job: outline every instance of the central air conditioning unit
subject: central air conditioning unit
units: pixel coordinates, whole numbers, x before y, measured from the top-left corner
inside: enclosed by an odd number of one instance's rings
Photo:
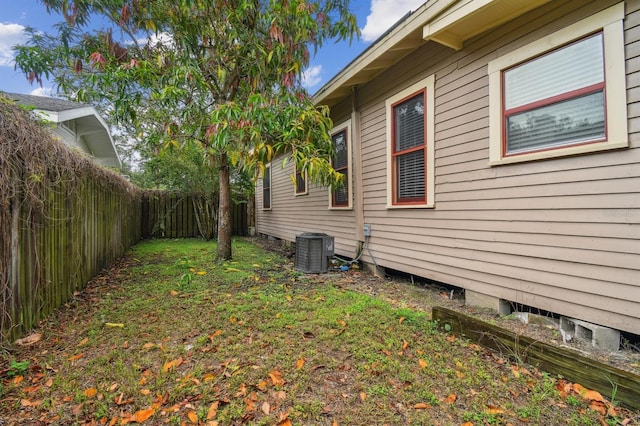
[[[328,271],[329,262],[329,258],[334,255],[334,237],[321,233],[303,233],[296,236],[295,261],[295,269],[307,273],[324,273]]]

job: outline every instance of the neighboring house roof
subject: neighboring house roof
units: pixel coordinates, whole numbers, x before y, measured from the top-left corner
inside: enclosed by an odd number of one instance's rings
[[[45,119],[59,125],[53,132],[66,144],[79,149],[87,154],[101,166],[121,168],[121,162],[116,150],[108,125],[93,106],[56,98],[10,93],[1,93],[6,97],[26,106],[32,107]]]
[[[551,0],[429,0],[417,9],[406,15],[321,88],[313,97],[314,103],[333,106],[349,95],[353,89],[368,82],[416,49],[429,41],[435,42],[457,50],[461,49],[464,41],[498,26],[546,3]]]

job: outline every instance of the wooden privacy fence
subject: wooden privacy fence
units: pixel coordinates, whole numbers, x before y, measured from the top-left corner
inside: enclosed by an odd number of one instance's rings
[[[51,136],[47,130],[35,124],[21,110],[0,101],[0,331],[4,339],[12,339],[21,335],[72,297],[75,291],[82,289],[92,277],[140,240],[140,191],[120,176],[96,165],[84,156],[72,151]]]
[[[205,197],[200,194],[184,194],[168,191],[145,191],[142,196],[141,209],[141,225],[142,229],[141,234],[143,239],[156,238],[190,238],[202,236],[198,224],[194,202],[200,197]],[[232,234],[238,236],[248,236],[248,225],[247,202],[232,204]],[[212,209],[214,224],[217,218],[217,209],[214,205]]]
[[[197,237],[201,235],[194,212],[194,204],[202,205],[200,195],[180,195],[171,192],[141,191],[117,174],[96,165],[84,156],[72,151],[50,135],[47,130],[31,121],[23,112],[0,97],[0,339],[13,340],[32,328],[41,320],[67,301],[101,271],[143,238],[161,237],[178,238]],[[233,208],[233,235],[248,235],[247,203],[238,203]]]

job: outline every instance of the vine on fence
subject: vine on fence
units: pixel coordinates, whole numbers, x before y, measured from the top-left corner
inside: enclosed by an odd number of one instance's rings
[[[82,185],[90,181],[106,190],[126,194],[132,199],[139,198],[139,190],[119,175],[92,162],[87,156],[75,151],[58,141],[43,124],[0,94],[0,330],[5,333],[17,324],[11,324],[12,318],[7,308],[13,296],[11,285],[12,240],[17,238],[14,231],[18,229],[33,229],[47,224],[49,219],[46,202],[52,193],[63,190],[69,198],[82,191]],[[75,198],[70,202],[79,202]],[[34,266],[39,269],[39,263]]]

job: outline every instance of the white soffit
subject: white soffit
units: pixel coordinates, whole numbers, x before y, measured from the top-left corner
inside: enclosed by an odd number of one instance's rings
[[[546,3],[551,0],[465,0],[456,4],[434,19],[423,27],[423,37],[426,41],[431,40],[456,50],[462,49],[464,41],[481,33],[496,27]]]

